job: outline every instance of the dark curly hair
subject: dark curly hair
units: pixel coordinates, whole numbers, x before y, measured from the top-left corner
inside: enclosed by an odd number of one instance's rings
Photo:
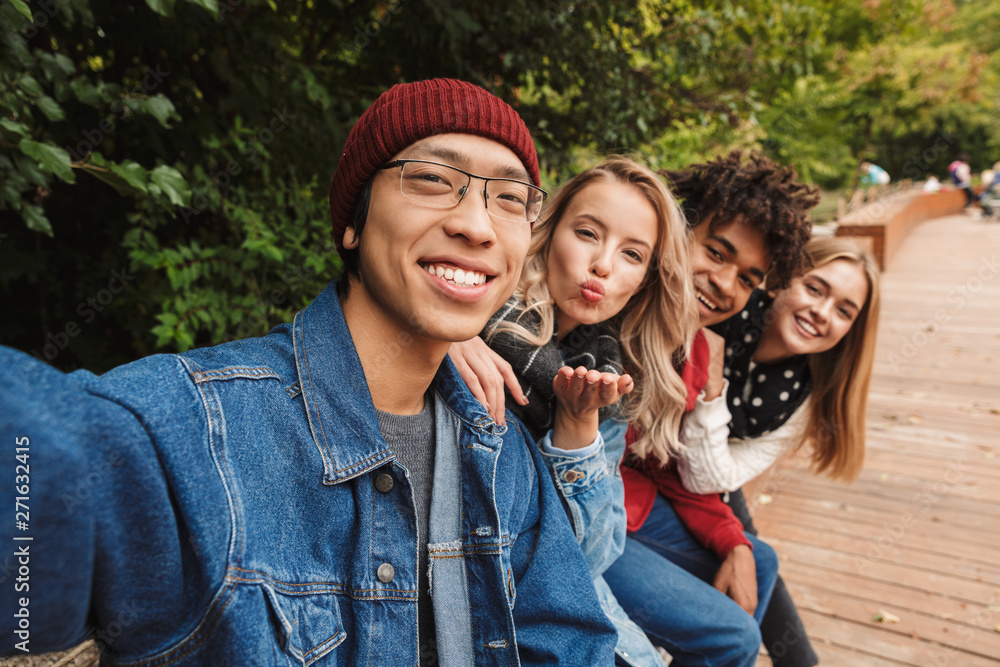
[[[661,170],[678,199],[683,200],[682,207],[691,229],[711,215],[709,230],[714,230],[735,220],[742,220],[763,232],[773,258],[767,277],[768,289],[780,289],[787,286],[790,280],[804,271],[808,262],[804,247],[811,235],[811,224],[808,219],[808,210],[817,204],[820,198],[818,188],[796,182],[797,174],[792,167],[779,165],[768,157],[755,153],[750,154],[747,161],[743,161],[741,151],[735,149],[727,156],[705,163],[692,165],[681,171]]]

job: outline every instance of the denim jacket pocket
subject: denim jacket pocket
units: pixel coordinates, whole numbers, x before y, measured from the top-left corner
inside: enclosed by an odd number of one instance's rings
[[[320,660],[346,639],[347,635],[342,624],[336,595],[329,593],[317,593],[302,595],[287,594],[269,585],[262,585],[265,595],[270,605],[278,641],[281,648],[303,666],[335,664]]]

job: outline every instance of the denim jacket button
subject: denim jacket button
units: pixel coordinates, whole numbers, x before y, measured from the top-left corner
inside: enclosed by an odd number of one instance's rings
[[[585,477],[585,474],[579,471],[575,470],[570,470],[563,473],[563,478],[566,482],[571,483],[575,482],[581,478]]]
[[[388,583],[392,581],[395,573],[392,564],[384,563],[379,566],[377,573],[377,578],[383,583]]]
[[[387,473],[382,473],[377,476],[375,480],[375,486],[378,491],[384,494],[389,492],[394,486],[394,481],[392,476]]]

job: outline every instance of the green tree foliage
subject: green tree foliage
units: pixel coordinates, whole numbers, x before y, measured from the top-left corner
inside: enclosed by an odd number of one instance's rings
[[[784,162],[793,162],[805,176],[830,188],[854,183],[854,168],[861,159],[874,160],[897,178],[921,179],[932,173],[943,177],[947,166],[961,150],[972,154],[974,168],[984,168],[1000,158],[1000,101],[996,93],[1000,69],[1000,8],[988,3],[916,2],[871,2],[831,5],[824,64],[814,76],[800,78],[795,85],[780,91],[772,105],[759,115],[766,135],[763,145]]]
[[[957,149],[972,151],[977,169],[1000,157],[997,89],[1000,10],[989,3],[942,0],[753,0],[746,2],[683,0],[550,0],[491,3],[466,0],[0,0],[0,289],[6,299],[0,341],[36,354],[59,367],[101,370],[155,351],[174,351],[265,332],[308,302],[340,268],[329,234],[326,191],[347,133],[360,112],[392,83],[441,76],[459,77],[485,86],[515,104],[534,132],[548,188],[608,152],[632,152],[655,166],[676,167],[739,147],[760,149],[797,166],[804,177],[834,188],[851,182],[858,159],[871,156],[897,176],[940,172]]]

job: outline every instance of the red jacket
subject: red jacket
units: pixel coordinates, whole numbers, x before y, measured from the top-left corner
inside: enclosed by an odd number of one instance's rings
[[[644,524],[651,510],[658,492],[668,500],[680,519],[700,543],[717,554],[720,559],[725,559],[733,548],[741,544],[753,547],[745,535],[742,523],[717,494],[696,494],[685,490],[673,460],[661,468],[655,460],[630,461],[631,466],[624,464],[630,459],[628,448],[620,468],[625,488],[625,502],[628,532],[636,531]],[[708,380],[709,348],[703,333],[699,330],[693,342],[691,353],[681,373],[688,390],[686,410],[690,411]],[[635,441],[637,433],[632,425],[626,435],[627,446]]]

